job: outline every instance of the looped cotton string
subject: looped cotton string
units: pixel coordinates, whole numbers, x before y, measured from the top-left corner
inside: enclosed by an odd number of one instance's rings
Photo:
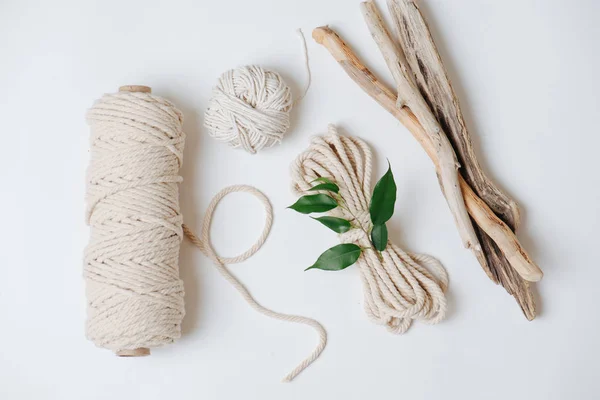
[[[188,239],[213,261],[217,269],[222,275],[242,296],[250,306],[262,314],[274,319],[303,324],[310,326],[318,333],[319,342],[314,351],[282,380],[287,383],[292,380],[301,372],[317,359],[325,347],[327,338],[326,332],[320,323],[313,319],[305,317],[280,313],[271,310],[258,303],[252,296],[248,290],[228,269],[225,265],[241,262],[249,258],[261,248],[270,232],[273,218],[272,207],[267,197],[257,189],[251,186],[243,185],[235,185],[223,189],[213,198],[207,209],[202,226],[200,239],[184,224],[183,229]],[[214,212],[221,199],[227,195],[236,192],[243,192],[251,194],[261,201],[264,207],[266,215],[265,223],[262,233],[254,245],[238,256],[225,258],[217,255],[210,241],[210,229]]]
[[[448,285],[448,276],[443,266],[434,257],[406,252],[389,241],[386,248],[381,254],[381,258],[372,248],[364,252],[357,262],[363,284],[365,310],[369,318],[377,324],[385,325],[389,331],[399,334],[405,333],[415,319],[430,324],[438,323],[445,317],[447,305],[444,293]],[[336,182],[340,189],[339,193],[345,202],[346,209],[338,207],[329,214],[351,220],[356,220],[367,232],[372,228],[368,212],[371,187],[372,157],[371,150],[366,143],[358,138],[338,135],[336,128],[330,124],[329,135],[314,137],[309,148],[298,156],[292,167],[293,189],[298,193],[303,194],[313,186],[312,182],[319,177],[326,177]],[[352,242],[364,248],[370,248],[371,244],[368,236],[361,229],[353,229],[339,236],[342,242]]]
[[[297,32],[301,41],[307,80],[303,92],[296,100],[292,100],[292,93],[290,88],[279,73],[255,65],[239,67],[225,72],[219,78],[205,114],[205,124],[210,135],[217,140],[225,142],[235,148],[241,148],[254,155],[262,149],[280,143],[290,126],[290,111],[308,92],[311,82],[311,76],[306,41],[302,32],[299,28]]]

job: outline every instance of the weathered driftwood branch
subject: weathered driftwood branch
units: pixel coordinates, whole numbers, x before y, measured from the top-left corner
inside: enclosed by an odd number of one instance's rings
[[[369,29],[383,56],[395,82],[397,90],[396,107],[401,108],[405,106],[409,108],[420,122],[432,145],[435,152],[435,156],[438,161],[438,173],[440,184],[454,218],[460,235],[466,248],[472,249],[478,257],[484,259],[483,253],[469,217],[458,181],[458,171],[459,165],[451,144],[414,82],[410,73],[403,62],[401,53],[393,41],[373,3],[369,2],[360,4]]]
[[[419,9],[417,4],[411,0],[388,0],[388,5],[401,47],[421,93],[429,105],[452,144],[461,165],[461,171],[466,180],[473,189],[507,225],[513,229],[517,228],[519,221],[519,212],[516,202],[500,190],[483,172],[475,155],[470,136],[463,118],[459,103],[434,42],[428,26]]]
[[[326,47],[348,74],[359,86],[405,125],[422,146],[434,163],[439,172],[440,162],[435,145],[415,114],[411,111],[408,102],[399,108],[396,104],[397,96],[380,82],[360,61],[352,51],[341,39],[337,34],[327,27],[320,27],[313,30],[313,36],[316,41]],[[468,212],[479,227],[494,240],[503,253],[508,259],[512,267],[525,279],[531,281],[538,281],[542,275],[541,271],[529,258],[518,242],[512,230],[501,220],[494,213],[473,191],[459,174],[459,182]],[[507,290],[519,300],[528,318],[532,319],[535,315],[532,299],[525,284],[525,293],[515,293],[518,287],[505,286]]]
[[[432,112],[413,82],[409,74],[410,70],[403,62],[405,54],[396,45],[388,31],[373,1],[369,1],[361,4],[361,8],[367,25],[375,41],[378,45],[391,72],[398,89],[398,98],[403,100],[396,100],[396,109],[405,106],[411,110],[426,132],[436,153],[438,164],[438,171],[444,168],[444,161],[454,160],[452,171],[458,179],[455,152]],[[522,266],[524,270],[523,276],[526,280],[531,274],[530,261],[526,260],[515,260],[517,269]],[[454,195],[443,185],[445,196]],[[391,0],[392,5],[398,2],[402,2],[406,0]],[[394,13],[394,17],[397,21],[400,17]],[[457,184],[456,191],[461,191]],[[496,234],[498,240],[502,239]],[[504,246],[509,246],[507,241]],[[459,200],[463,201],[461,196]],[[514,252],[514,246],[511,247]],[[464,208],[464,201],[462,206]]]
[[[388,0],[388,6],[402,50],[419,89],[452,144],[461,167],[460,172],[474,192],[481,198],[508,227],[515,231],[519,223],[519,212],[516,202],[500,190],[485,174],[481,168],[475,155],[470,136],[463,118],[459,103],[448,77],[428,26],[416,3],[411,0]],[[535,310],[532,296],[525,282],[520,279],[509,266],[509,262],[491,238],[477,226],[474,226],[487,261],[487,265],[481,264],[491,279],[505,287],[512,288],[511,292],[520,293],[522,298],[519,302],[526,314],[534,314]]]

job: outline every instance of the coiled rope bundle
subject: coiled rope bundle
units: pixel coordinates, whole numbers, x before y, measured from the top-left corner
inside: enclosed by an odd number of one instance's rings
[[[179,278],[179,248],[184,234],[213,262],[218,270],[254,309],[270,318],[307,325],[317,332],[319,341],[312,353],[285,377],[284,381],[290,381],[317,359],[325,347],[327,336],[323,327],[314,319],[275,312],[259,304],[244,285],[227,269],[226,264],[243,262],[259,250],[269,235],[273,218],[272,207],[265,195],[252,186],[238,185],[225,188],[214,197],[205,214],[200,238],[183,224],[179,206],[178,185],[182,180],[178,173],[182,162],[184,139],[181,113],[167,100],[150,94],[148,87],[123,87],[121,93],[104,95],[88,112],[87,119],[91,129],[91,159],[88,172],[87,219],[91,229],[90,241],[84,255],[84,272],[88,304],[87,335],[97,346],[110,349],[123,356],[149,355],[149,348],[171,343],[180,336],[184,310],[182,282]],[[210,229],[214,211],[222,198],[232,192],[246,192],[258,198],[265,208],[266,218],[262,234],[250,249],[236,257],[225,258],[217,255],[210,242]]]
[[[415,319],[429,324],[439,323],[445,316],[447,305],[444,293],[448,285],[448,276],[443,266],[435,258],[425,255],[406,252],[390,241],[380,257],[372,248],[363,252],[357,262],[363,286],[364,296],[364,308],[369,318],[377,324],[385,325],[389,331],[398,334],[405,333]],[[339,193],[345,202],[346,209],[336,208],[329,214],[349,220],[357,220],[368,232],[371,225],[369,214],[369,201],[371,190],[372,157],[371,150],[365,142],[357,138],[338,135],[336,128],[330,124],[328,136],[314,137],[309,148],[298,156],[292,167],[293,189],[299,194],[303,194],[314,185],[314,180],[319,177],[328,177],[340,187]],[[364,248],[371,248],[370,239],[362,229],[353,229],[339,236],[342,243],[354,243]]]

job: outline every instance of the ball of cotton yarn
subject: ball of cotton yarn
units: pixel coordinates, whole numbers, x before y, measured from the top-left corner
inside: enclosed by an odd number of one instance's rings
[[[230,70],[222,74],[217,83],[205,114],[205,125],[209,130],[210,135],[217,140],[226,142],[234,148],[242,148],[252,154],[280,142],[290,125],[290,118],[289,113],[293,105],[291,90],[280,75],[276,72],[264,69],[258,66],[246,66]]]

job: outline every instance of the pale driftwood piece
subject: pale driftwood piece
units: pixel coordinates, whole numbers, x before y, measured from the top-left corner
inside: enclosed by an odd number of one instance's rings
[[[403,98],[402,102],[396,101],[396,108],[407,107],[413,112],[428,135],[436,154],[438,162],[438,172],[442,168],[441,176],[444,166],[444,160],[453,160],[456,166],[456,157],[453,148],[433,115],[430,111],[429,107],[408,75],[410,70],[402,63],[404,56],[401,51],[395,44],[386,28],[373,0],[360,4],[367,26],[380,49],[396,83],[399,91],[399,97]],[[532,263],[528,259],[520,260],[520,255],[511,255],[514,260],[513,264],[526,266]],[[527,279],[531,278],[531,272],[525,268],[523,276]],[[507,249],[511,248],[508,241],[503,243]],[[462,207],[465,208],[464,201],[461,195]],[[480,250],[481,260],[486,262]],[[458,179],[458,173],[455,167],[455,173]],[[444,191],[444,195],[448,196],[448,192]],[[456,190],[461,191],[457,184]],[[418,114],[414,109],[419,109]],[[434,130],[433,135],[430,129]],[[423,120],[428,121],[423,124]]]
[[[396,107],[396,95],[378,80],[362,63],[353,52],[334,31],[327,27],[320,27],[313,30],[313,37],[318,43],[323,45],[338,62],[346,72],[359,86],[385,109],[403,123],[415,138],[422,146],[437,168],[438,162],[435,150],[431,141],[416,117],[408,107]],[[518,252],[524,255],[526,254],[516,239],[511,229],[495,215],[491,209],[482,201],[474,201],[480,198],[470,189],[463,178],[459,176],[461,187],[468,211],[478,225],[486,232],[492,232],[497,229],[494,235],[501,235],[506,239],[504,244],[508,242],[515,246]],[[516,262],[512,267],[526,279],[534,281],[539,280],[542,276],[541,270],[525,256],[518,260],[525,263],[521,265]],[[505,286],[508,292],[514,296],[521,304],[532,305],[531,295],[526,285]],[[534,317],[534,308],[523,308],[530,319]],[[515,252],[514,248],[501,248],[502,252]],[[508,274],[517,272],[509,270]],[[479,210],[474,210],[470,208],[479,208]]]
[[[506,224],[514,230],[518,227],[520,216],[516,202],[499,189],[485,174],[481,168],[475,154],[470,136],[463,118],[459,103],[434,42],[428,26],[419,9],[418,5],[412,0],[388,0],[388,5],[392,19],[395,25],[401,48],[420,91],[434,113],[451,142],[461,165],[461,172],[471,187]]]
[[[485,174],[478,163],[469,133],[466,127],[457,97],[454,91],[428,26],[417,4],[411,0],[388,0],[388,6],[402,50],[419,89],[440,123],[451,142],[461,166],[460,172],[476,194],[514,231],[518,227],[520,216],[516,202],[499,189]],[[510,292],[529,292],[521,306],[529,320],[535,315],[535,306],[530,292],[525,283],[511,270],[509,262],[489,236],[479,228],[475,227],[487,261],[487,266],[482,266],[490,278],[505,287]]]
[[[513,266],[523,262],[528,262],[535,265],[521,247],[514,233],[500,218],[495,215],[491,209],[489,214],[476,216],[481,210],[487,206],[472,190],[464,178],[461,183],[467,206],[473,218],[481,229],[482,243],[489,261],[489,266],[498,278],[494,281],[504,287],[508,293],[514,297],[528,320],[533,320],[536,315],[536,307],[529,281],[535,281],[541,279],[541,271],[538,279],[531,279],[518,272]],[[481,223],[482,219],[489,219],[489,229],[485,229]],[[500,224],[504,225],[503,229]],[[494,253],[487,253],[489,251]]]
[[[433,146],[438,162],[438,175],[442,190],[452,213],[464,246],[472,250],[481,261],[486,262],[476,234],[468,214],[458,181],[458,162],[450,141],[442,130],[436,118],[431,111],[420,93],[404,63],[401,54],[392,39],[372,2],[361,3],[361,8],[366,22],[373,37],[383,55],[387,65],[391,72],[397,88],[397,99],[396,104],[399,109],[406,105],[412,111],[420,122]]]

